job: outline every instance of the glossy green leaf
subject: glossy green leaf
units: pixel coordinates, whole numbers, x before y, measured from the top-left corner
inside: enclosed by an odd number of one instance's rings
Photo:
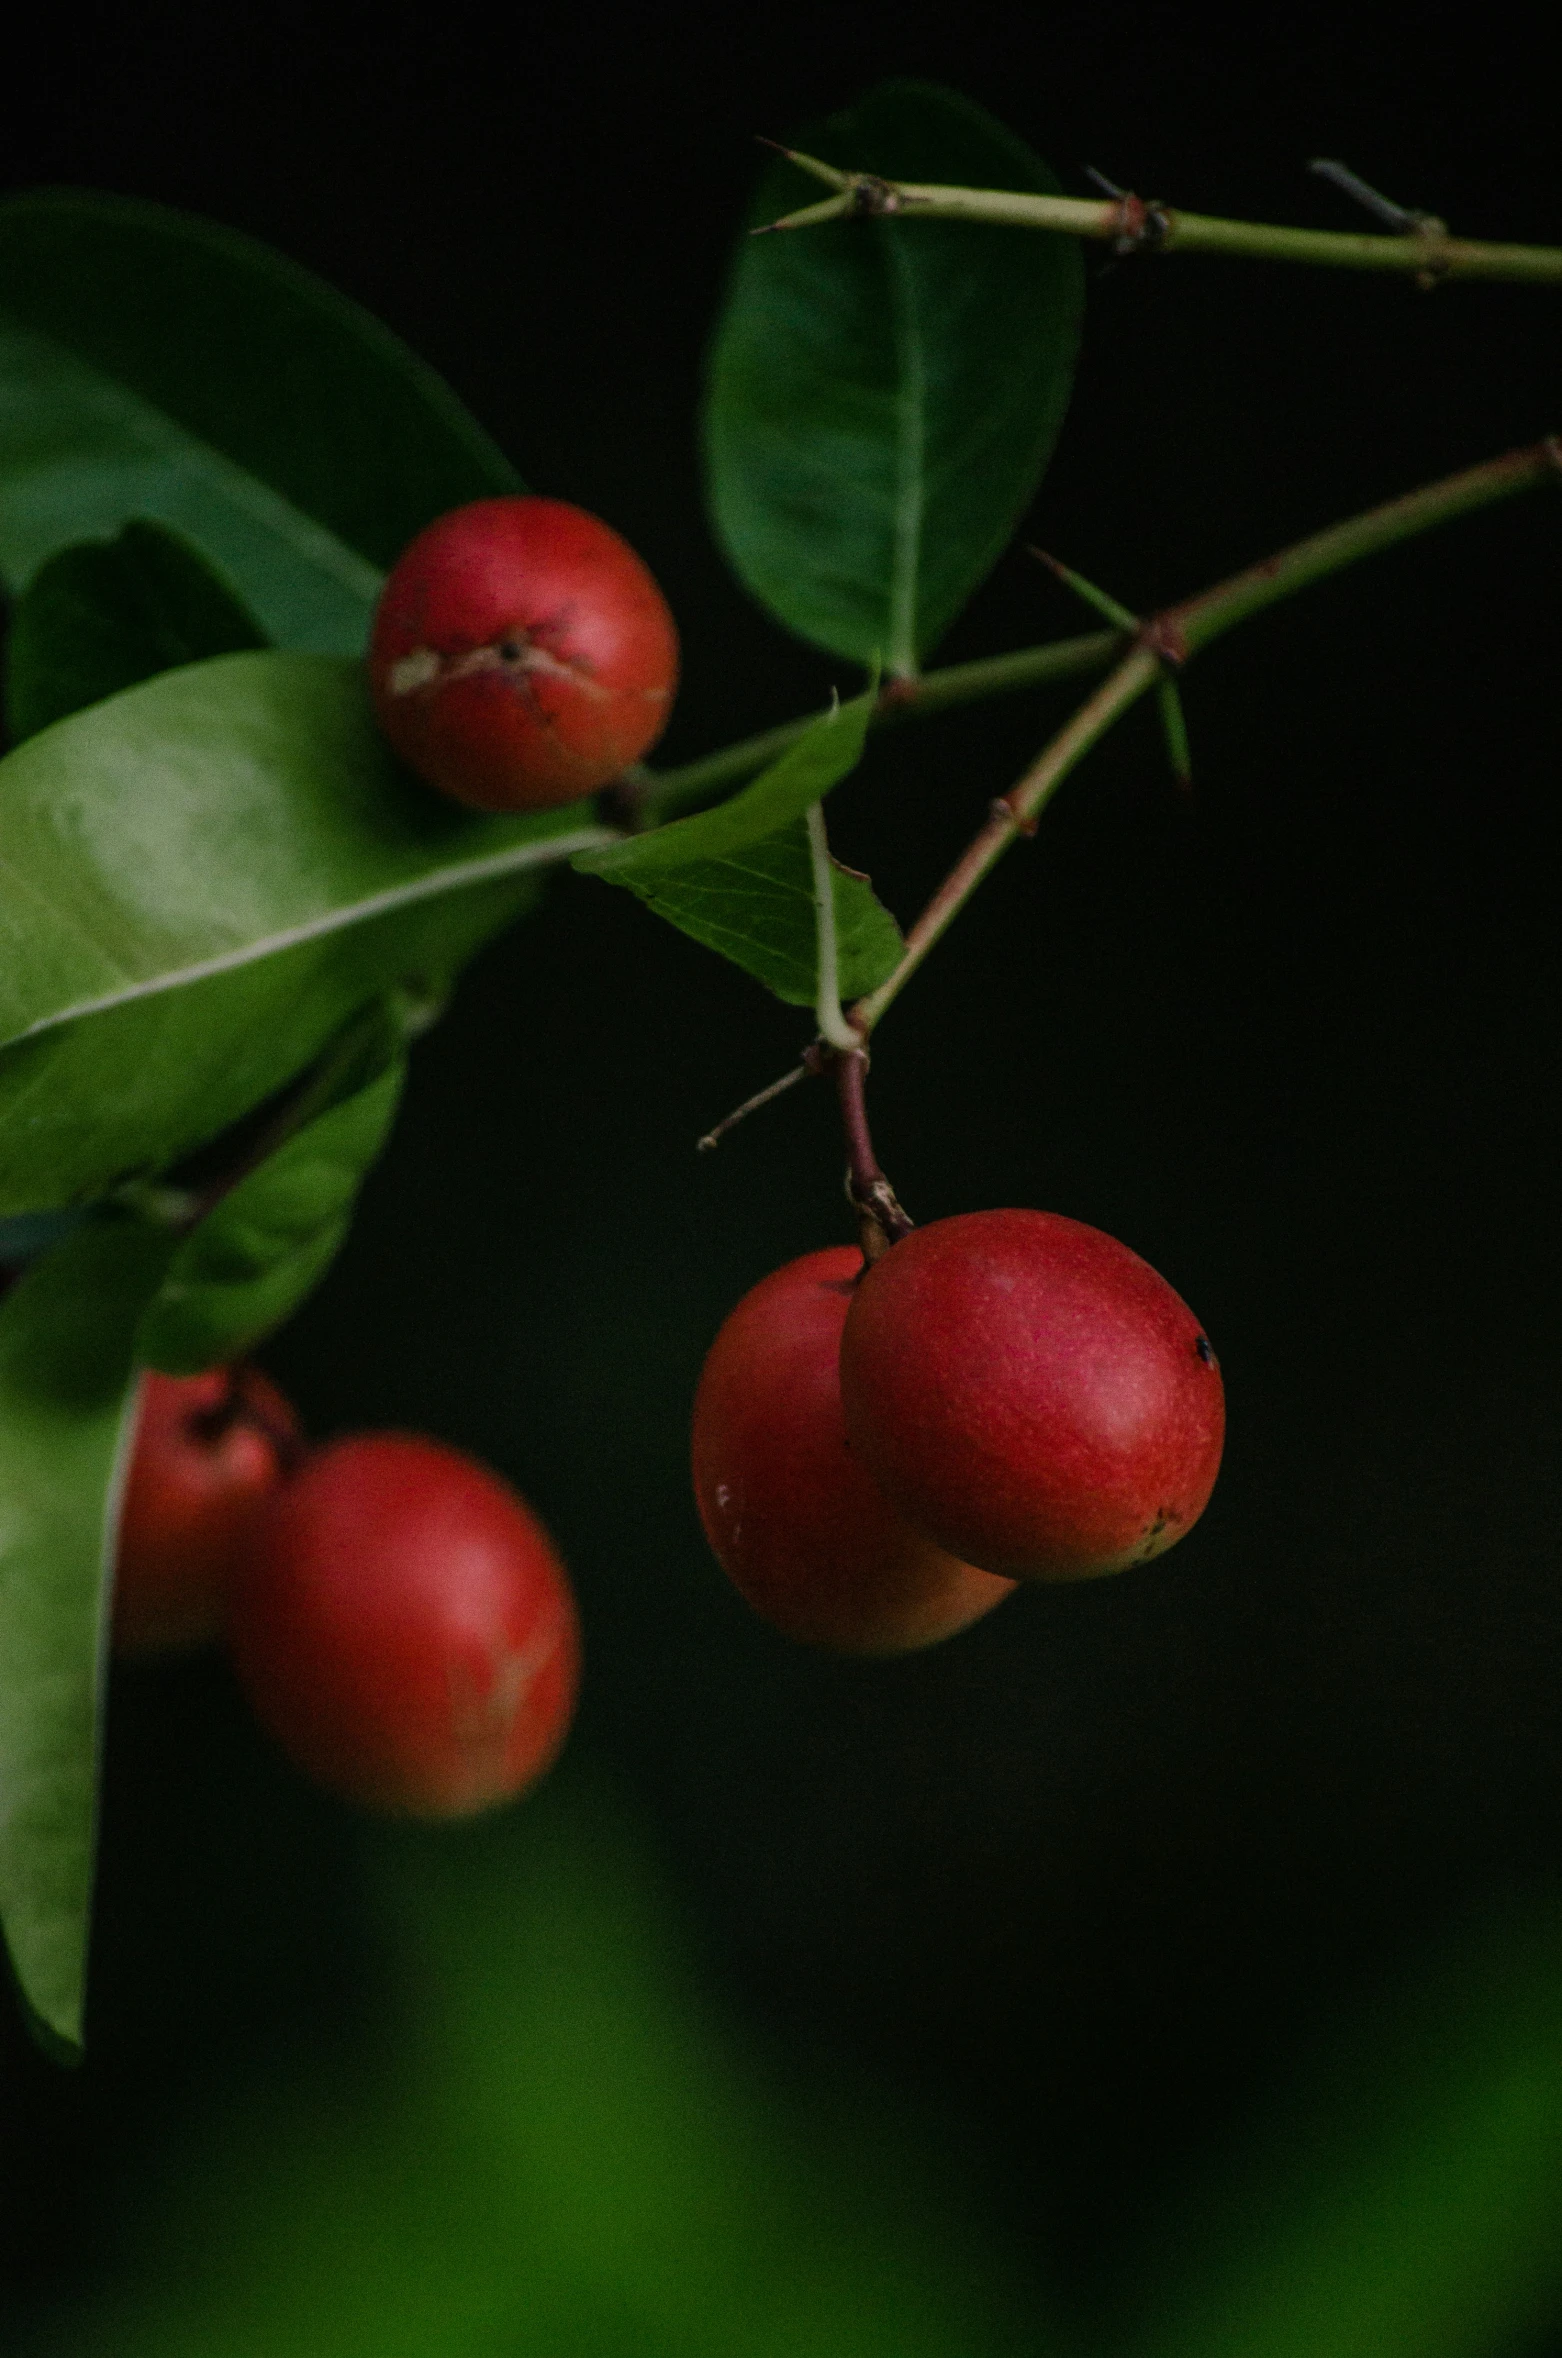
[[[171,1239],[136,1222],[93,1221],[40,1260],[0,1303],[0,1760],[0,1915],[14,1968],[28,2003],[48,2030],[66,2043],[79,2042],[92,1877],[101,1710],[104,1611],[132,1394],[132,1352],[136,1325],[166,1266]]]
[[[405,1059],[399,1052],[386,1062],[382,1047],[378,1059],[359,1050],[324,1098],[325,1107],[225,1194],[181,1244],[140,1329],[139,1354],[149,1365],[173,1374],[192,1374],[245,1353],[291,1314],[321,1279],[348,1233],[357,1192],[389,1135],[405,1080]]]
[[[243,603],[190,543],[163,527],[137,518],[113,540],[78,543],[46,560],[15,604],[5,650],[6,724],[14,744],[54,722],[168,669],[216,655],[264,647],[265,637]]]
[[[43,191],[0,202],[0,575],[14,591],[57,549],[146,515],[181,530],[231,579],[276,642],[343,653],[359,650],[382,570],[428,520],[463,501],[520,488],[514,470],[445,384],[368,312],[261,244],[212,223],[147,204],[85,192]]]
[[[404,980],[438,992],[466,957],[529,898],[538,866],[609,838],[572,809],[507,820],[464,813],[394,765],[373,724],[357,666],[334,659],[276,652],[233,655],[168,673],[52,727],[0,762],[0,1044],[0,1214],[65,1205],[138,1171],[164,1167],[262,1101],[313,1059],[356,1007]]]
[[[792,630],[835,653],[865,662],[880,649],[892,674],[911,674],[995,562],[1031,498],[1057,438],[1071,389],[1083,300],[1083,268],[1075,240],[1013,228],[937,221],[850,220],[743,241],[712,355],[705,422],[708,494],[718,536],[742,581]],[[849,111],[799,132],[791,144],[836,165],[902,180],[1056,192],[1058,181],[1025,145],[969,101],[931,85],[891,81]],[[749,217],[757,225],[820,198],[819,184],[781,160],[763,174]]]
[[[812,1006],[816,996],[816,924],[811,857],[805,823],[800,820],[723,861],[698,862],[652,877],[623,879],[658,915],[753,975],[787,1004]],[[846,1000],[873,990],[896,967],[904,944],[898,925],[871,890],[867,879],[836,864],[834,874],[839,990]]]
[[[788,1003],[810,1005],[815,999],[816,941],[812,864],[803,814],[859,763],[877,695],[876,681],[865,694],[821,717],[769,770],[724,804],[638,837],[575,856],[575,867],[631,889],[666,920],[744,968]],[[863,877],[837,866],[834,877],[840,988],[850,998],[871,989],[893,969],[904,943],[899,928]]]
[[[802,816],[860,763],[877,698],[877,671],[865,693],[818,716],[794,744],[743,789],[715,807],[575,857],[576,869],[626,884],[668,873],[697,860],[707,862],[726,858]]]

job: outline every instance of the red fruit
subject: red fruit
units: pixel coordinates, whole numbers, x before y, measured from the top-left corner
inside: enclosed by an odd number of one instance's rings
[[[258,1518],[230,1603],[229,1632],[235,1663],[260,1719],[301,1768],[353,1801],[398,1814],[432,1819],[463,1817],[515,1796],[549,1767],[567,1732],[578,1685],[579,1631],[569,1580],[545,1530],[521,1499],[492,1472],[458,1452],[416,1435],[383,1433],[345,1437],[313,1453]]]
[[[428,782],[469,806],[491,811],[538,810],[573,801],[611,782],[655,743],[669,716],[678,674],[678,641],[671,615],[652,575],[630,546],[602,521],[566,503],[531,495],[480,500],[438,519],[413,540],[390,573],[375,616],[368,659],[370,684],[380,725],[396,752]]]
[[[121,1512],[112,1619],[112,1646],[120,1655],[147,1655],[193,1647],[214,1638],[221,1629],[228,1586],[254,1518],[303,1443],[296,1417],[280,1390],[256,1369],[247,1367],[219,1368],[188,1378],[149,1373],[142,1386],[135,1441]]]
[[[1182,1536],[1202,1512],[1216,1479],[1224,1431],[1223,1391],[1217,1363],[1193,1313],[1155,1271],[1118,1241],[1072,1219],[1036,1210],[998,1210],[954,1217],[914,1230],[882,1256],[858,1287],[845,1325],[840,1362],[846,1431],[869,1471],[908,1519],[969,1561],[1017,1579],[1069,1580],[1113,1572],[1156,1556]]]
[[[1010,1593],[1013,1585],[957,1560],[906,1524],[848,1449],[842,1419],[838,1368],[840,1340],[862,1259],[855,1247],[837,1247],[804,1256],[773,1273],[748,1293],[723,1324],[704,1365],[693,1410],[693,1470],[696,1499],[709,1544],[736,1586],[760,1614],[793,1639],[852,1653],[889,1654],[927,1646],[969,1625]]]

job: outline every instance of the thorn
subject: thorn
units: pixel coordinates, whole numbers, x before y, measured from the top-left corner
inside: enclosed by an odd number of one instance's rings
[[[822,1068],[809,1050],[797,1066],[743,1102],[697,1141],[696,1152],[711,1152],[719,1145],[721,1138],[748,1116]]]
[[[1445,225],[1433,214],[1404,207],[1379,192],[1341,161],[1336,159],[1314,158],[1308,164],[1309,171],[1335,186],[1388,228],[1402,235],[1433,235],[1445,233]]]
[[[1174,779],[1180,791],[1191,795],[1193,785],[1191,755],[1182,701],[1177,684],[1170,676],[1163,675],[1158,684],[1157,695],[1167,755]]]
[[[1140,617],[1046,551],[1032,545],[1026,551],[1044,565],[1087,606],[1120,629],[1136,633],[1141,627]]]
[[[1130,192],[1117,184],[1093,166],[1083,166],[1084,175],[1098,189],[1106,195],[1120,202],[1127,201]]]
[[[849,190],[751,229],[748,235],[755,236],[781,230],[798,229],[841,218],[860,209],[853,192]]]
[[[850,187],[853,175],[801,151],[797,151],[763,135],[756,135],[760,143],[774,150],[801,170],[837,191],[845,191]]]

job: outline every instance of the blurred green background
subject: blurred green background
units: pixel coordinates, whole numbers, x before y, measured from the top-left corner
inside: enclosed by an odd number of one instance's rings
[[[219,1663],[116,1681],[88,2063],[60,2074],[7,2014],[0,2080],[0,2348],[32,2352],[497,2358],[503,2353],[1163,2352],[1181,2358],[1534,2358],[1562,2347],[1562,1804],[1555,895],[1560,508],[1535,498],[1381,561],[1225,641],[1187,681],[1198,794],[1179,803],[1144,715],[1101,752],[949,939],[884,1031],[873,1080],[879,1150],[913,1213],[1043,1202],[1122,1234],[1193,1300],[1223,1355],[1233,1420],[1224,1480],[1200,1530],[1163,1565],[1075,1592],[1025,1595],[944,1651],[888,1667],[810,1658],[747,1617],[705,1554],[686,1489],[686,1407],[704,1347],[736,1295],[782,1258],[844,1235],[832,1107],[805,1091],[697,1159],[693,1139],[796,1053],[799,1020],[622,896],[573,878],[480,965],[416,1060],[404,1116],[343,1261],[267,1359],[316,1429],[413,1424],[483,1453],[523,1486],[556,1529],[582,1591],[589,1667],[579,1733],[553,1789],[510,1818],[444,1839],[366,1828],[302,1786],[253,1733]],[[777,133],[899,71],[968,89],[1083,188],[1083,164],[1204,211],[1353,225],[1303,164],[1323,153],[1473,234],[1557,240],[1550,93],[1492,29],[1440,47],[1410,11],[1332,5],[1243,29],[1193,8],[964,8],[938,24],[883,5],[719,13],[684,1],[655,11],[160,9],[106,17],[0,96],[7,185],[72,180],[194,207],[268,239],[367,302],[443,370],[536,486],[607,514],[656,568],[686,632],[687,682],[666,754],[682,759],[853,684],[770,626],[723,571],[701,514],[693,422],[702,357],[759,131]],[[1175,596],[1325,520],[1562,424],[1562,312],[1540,291],[1408,288],[1196,261],[1110,267],[1096,256],[1076,404],[1034,514],[1034,537],[1136,605]],[[839,803],[838,843],[904,917],[1062,709],[1033,698],[883,738]],[[942,650],[951,660],[1079,627],[1061,592],[1013,552]]]

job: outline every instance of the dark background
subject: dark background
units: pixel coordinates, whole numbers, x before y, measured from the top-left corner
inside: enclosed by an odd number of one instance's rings
[[[1064,2283],[1087,2291],[1164,2188],[1255,2108],[1316,2030],[1454,1925],[1556,1876],[1562,1853],[1556,1023],[1559,504],[1534,496],[1377,561],[1234,634],[1188,680],[1197,797],[1178,801],[1143,713],[1123,727],[983,893],[885,1027],[872,1084],[880,1152],[914,1214],[1041,1202],[1118,1232],[1193,1300],[1223,1356],[1232,1418],[1226,1471],[1203,1526],[1170,1561],[1112,1583],[1023,1596],[951,1647],[889,1668],[812,1659],[749,1619],[704,1553],[686,1491],[686,1406],[705,1343],[740,1291],[783,1258],[845,1235],[830,1104],[802,1093],[697,1160],[694,1137],[794,1056],[803,1023],[622,896],[575,879],[482,961],[418,1062],[402,1125],[336,1273],[268,1357],[317,1429],[410,1423],[483,1452],[526,1487],[578,1572],[591,1666],[576,1748],[632,1798],[728,2003],[789,2051],[833,2055],[938,2102],[986,2155],[996,2204]],[[759,132],[784,133],[896,71],[947,80],[996,111],[1082,192],[1084,164],[1195,210],[1350,227],[1357,217],[1302,167],[1324,153],[1474,236],[1556,241],[1553,93],[1492,26],[1434,40],[1423,16],[1325,6],[1243,29],[1181,7],[955,8],[935,27],[890,6],[763,5],[737,11],[418,8],[90,12],[0,98],[6,181],[83,183],[194,208],[265,238],[366,302],[444,372],[536,486],[606,514],[654,565],[686,633],[686,687],[665,751],[676,760],[817,702],[843,670],[784,639],[727,576],[702,517],[694,426],[702,359]],[[1409,286],[1189,258],[1109,267],[1097,250],[1078,395],[1030,531],[1135,605],[1182,595],[1315,525],[1562,425],[1562,316],[1554,291]],[[89,2261],[105,2205],[162,2125],[236,2069],[359,2037],[376,1979],[346,1816],[304,1790],[253,1737],[218,1665],[116,1683],[89,2064],[62,2076],[8,2027],[0,2095],[0,2248],[17,2294],[46,2298]],[[880,740],[832,824],[903,918],[1063,710],[1032,697]],[[1057,588],[1011,553],[941,653],[952,659],[1082,627]]]

